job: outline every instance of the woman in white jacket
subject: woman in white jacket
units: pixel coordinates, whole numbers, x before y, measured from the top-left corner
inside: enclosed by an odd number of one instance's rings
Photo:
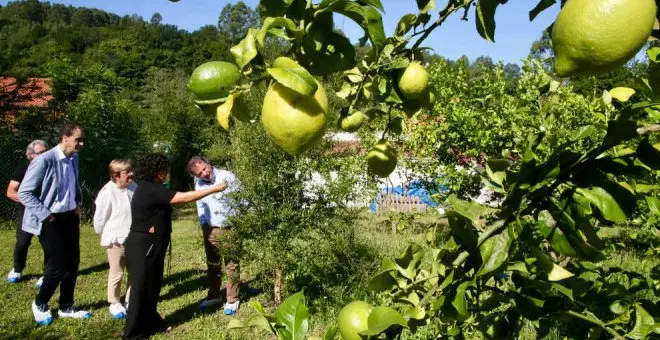
[[[130,160],[113,160],[109,165],[110,180],[100,191],[95,201],[96,209],[93,222],[95,231],[101,235],[101,244],[107,251],[109,266],[107,296],[110,314],[117,319],[123,319],[126,315],[126,307],[121,302],[121,283],[126,265],[124,242],[130,230],[131,222],[131,200],[137,186],[132,180],[133,173]],[[130,287],[129,280],[125,301],[129,301]]]

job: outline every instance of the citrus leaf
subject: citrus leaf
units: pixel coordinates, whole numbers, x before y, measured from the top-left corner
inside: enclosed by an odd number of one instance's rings
[[[630,97],[634,94],[635,94],[635,90],[627,87],[618,87],[611,89],[609,92],[612,98],[617,100],[620,102],[624,102],[628,101]]]
[[[533,10],[532,9],[529,13],[529,18],[530,22],[534,20],[536,16],[546,9],[550,7],[556,3],[556,0],[540,0]]]
[[[405,129],[405,125],[403,119],[400,117],[394,117],[390,122],[388,126],[389,130],[395,134],[397,135],[401,135]]]
[[[308,323],[309,313],[305,302],[305,298],[302,292],[299,292],[288,297],[276,311],[275,314],[275,319],[278,324],[284,327],[278,329],[278,333],[286,339],[298,340],[299,339],[305,339],[308,329]]]
[[[376,336],[393,326],[400,326],[406,328],[408,328],[407,322],[402,315],[391,307],[383,306],[378,306],[371,310],[368,319],[368,329],[364,331],[360,331],[359,334],[367,336]]]
[[[652,214],[656,215],[660,215],[660,199],[659,199],[655,197],[648,196],[646,197],[645,197],[648,207]]]
[[[265,310],[261,303],[258,301],[254,300],[250,300],[248,303],[248,305],[254,309],[259,313],[262,314],[266,314]]]
[[[637,156],[639,160],[650,168],[654,170],[660,170],[660,143],[656,143],[655,145],[651,145],[647,137],[639,143],[637,150]]]
[[[230,52],[234,58],[237,65],[242,69],[251,61],[257,56],[258,52],[256,45],[256,36],[258,32],[255,28],[250,28],[245,38],[241,40],[238,44],[230,48]]]
[[[247,327],[245,323],[241,320],[235,319],[233,319],[228,323],[227,328],[228,329],[240,329],[245,328]]]
[[[614,222],[622,222],[632,215],[635,208],[635,198],[632,193],[617,183],[611,181],[607,181],[600,184],[600,186],[595,186],[590,189],[579,188],[575,191],[584,196],[594,206],[599,210],[605,219]]]
[[[645,339],[654,329],[654,319],[640,304],[635,304],[635,311],[636,319],[634,328],[625,336],[633,339]]]
[[[495,12],[497,7],[500,3],[500,0],[478,0],[475,10],[476,24],[478,33],[485,39],[489,41],[494,42],[495,27]]]
[[[436,1],[434,0],[416,0],[418,7],[420,13],[426,13],[432,10],[436,7]]]
[[[264,40],[267,33],[273,34],[272,28],[284,28],[294,33],[300,33],[294,22],[290,19],[282,17],[267,17],[263,22],[261,29],[257,33],[255,37],[258,43],[262,46],[264,46]]]
[[[537,320],[540,314],[541,309],[544,305],[544,300],[521,294],[513,292],[514,298],[515,303],[518,310],[525,318],[532,320]]]
[[[467,288],[471,286],[473,282],[462,282],[456,289],[456,294],[451,304],[456,310],[461,317],[467,317],[468,313],[466,300],[465,295]]]
[[[572,277],[574,274],[553,262],[544,254],[537,248],[533,248],[532,253],[536,259],[538,267],[544,272],[548,275],[548,281],[559,281],[568,278]]]
[[[628,140],[638,136],[637,131],[637,124],[635,121],[623,119],[616,120],[612,120],[608,122],[607,133],[603,141],[603,145],[608,146],[613,146],[619,144],[620,142]]]
[[[337,332],[338,328],[336,325],[332,325],[334,326],[330,326],[327,328],[323,338],[325,340],[334,340],[336,337]]]
[[[386,41],[386,37],[384,31],[381,14],[373,7],[366,5],[367,6],[362,6],[354,2],[346,0],[339,0],[329,4],[323,8],[319,4],[319,9],[315,14],[316,17],[321,13],[328,11],[339,13],[355,21],[358,25],[362,27],[374,46],[378,49],[382,48]]]
[[[267,71],[273,78],[283,85],[301,94],[311,96],[316,92],[318,86],[315,80],[308,71],[293,60],[287,57],[278,57],[274,62],[272,68],[268,68]]]
[[[390,272],[391,271],[384,271],[386,272],[381,272],[375,275],[369,280],[368,285],[368,290],[377,291],[387,291],[392,289],[396,287],[397,283]]]
[[[364,2],[370,5],[383,12],[385,12],[384,8],[380,0],[361,0]]]
[[[414,25],[417,19],[417,16],[413,14],[404,14],[406,15],[402,16],[397,25],[395,31],[395,35],[401,37],[403,36],[410,31],[410,30]]]
[[[548,211],[545,210],[541,212],[540,211],[537,223],[537,228],[555,250],[564,255],[573,257],[577,256],[577,252],[571,244],[562,230],[558,227],[556,222]]]
[[[425,311],[422,307],[418,306],[408,306],[404,308],[403,313],[404,316],[409,318],[412,319],[422,320],[426,316],[426,312]]]
[[[480,218],[491,213],[494,212],[494,209],[480,204],[476,202],[472,201],[469,202],[464,200],[459,199],[453,195],[448,198],[448,201],[454,211],[463,216],[467,218],[471,221],[476,225],[481,224]]]
[[[576,134],[570,137],[572,141],[578,141],[591,136],[595,134],[598,131],[595,126],[591,125],[581,126],[580,128]]]
[[[497,270],[506,262],[512,241],[508,231],[504,229],[504,231],[487,239],[479,248],[482,260],[482,265],[476,275],[477,277],[489,274]]]

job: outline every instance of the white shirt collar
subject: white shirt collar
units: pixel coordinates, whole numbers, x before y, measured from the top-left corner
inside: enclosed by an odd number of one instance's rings
[[[59,161],[60,160],[66,159],[70,159],[73,157],[73,153],[71,156],[67,157],[62,150],[60,145],[58,144],[56,147],[56,149]]]

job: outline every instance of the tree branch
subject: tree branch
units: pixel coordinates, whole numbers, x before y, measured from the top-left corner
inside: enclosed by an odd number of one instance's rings
[[[624,340],[624,338],[616,332],[616,331],[609,327],[607,327],[605,323],[599,320],[593,319],[580,313],[570,310],[565,313],[580,319],[591,323],[600,327],[612,335],[614,339],[620,340]]]

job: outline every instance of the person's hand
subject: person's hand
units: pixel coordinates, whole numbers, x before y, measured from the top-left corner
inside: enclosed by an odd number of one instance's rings
[[[55,220],[55,216],[51,215],[49,215],[47,219],[47,222],[53,222]]]
[[[219,192],[224,191],[227,187],[227,183],[223,181],[223,182],[220,183],[215,185],[212,187],[214,192]]]
[[[74,211],[74,212],[76,215],[80,215],[81,211],[81,210],[78,206]]]

